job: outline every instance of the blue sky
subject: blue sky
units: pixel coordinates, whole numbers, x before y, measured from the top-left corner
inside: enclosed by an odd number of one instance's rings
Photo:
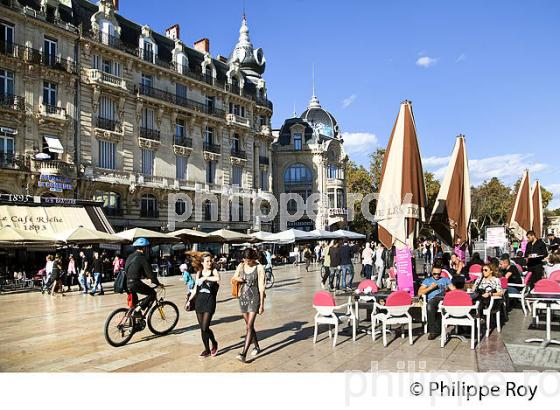
[[[245,0],[252,44],[263,48],[267,62],[266,78],[270,97],[274,104],[273,126],[277,127],[292,114],[294,103],[298,114],[304,110],[311,95],[311,66],[315,65],[316,88],[320,103],[336,117],[345,136],[345,145],[352,160],[367,165],[367,154],[379,146],[386,146],[401,101],[408,98],[413,104],[424,167],[442,176],[457,133],[466,134],[473,184],[496,175],[512,184],[528,166],[545,186],[557,194],[553,206],[560,207],[560,77],[560,1],[540,1],[504,0],[463,2],[440,0],[411,1],[259,0]],[[160,32],[175,23],[180,23],[182,40],[189,44],[202,37],[210,38],[212,55],[229,55],[237,39],[244,0],[216,0],[209,2],[159,0],[155,9],[151,0],[120,0],[121,14]]]

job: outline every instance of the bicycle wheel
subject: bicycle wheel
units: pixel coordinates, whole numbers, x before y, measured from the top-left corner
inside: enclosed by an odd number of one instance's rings
[[[133,320],[128,314],[129,309],[125,308],[119,308],[110,314],[105,323],[104,332],[106,341],[113,347],[119,347],[125,345],[132,337],[134,333]]]
[[[265,286],[266,289],[269,289],[273,287],[275,278],[272,272],[271,272],[267,275],[266,279]]]
[[[178,322],[179,316],[179,312],[178,307],[173,303],[168,301],[164,301],[153,306],[150,310],[147,319],[147,325],[151,332],[157,335],[164,335],[172,331]]]

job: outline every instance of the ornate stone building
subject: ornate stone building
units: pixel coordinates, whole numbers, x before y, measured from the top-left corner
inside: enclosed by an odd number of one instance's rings
[[[323,200],[318,204],[317,217],[310,217],[306,214],[298,220],[287,223],[287,228],[295,228],[308,231],[315,229],[332,230],[338,228],[345,228],[347,224],[346,191],[346,166],[348,157],[344,150],[338,123],[330,113],[322,108],[317,98],[314,94],[307,108],[299,117],[294,117],[286,120],[280,130],[275,131],[276,138],[273,144],[273,171],[274,193],[277,197],[282,193],[295,193],[306,199],[312,194],[322,194]],[[294,215],[296,203],[291,199],[287,205],[287,212]],[[276,220],[276,229],[282,229]]]
[[[54,0],[28,1],[2,0],[0,4],[0,193],[52,196],[72,196],[76,181],[76,143],[77,139],[76,114],[76,98],[79,80],[76,53],[78,30],[72,23],[71,9]]]
[[[204,201],[201,219],[192,217],[176,227],[196,227],[207,230],[226,227],[242,231],[253,228],[253,219],[234,222],[227,204],[233,190],[251,200],[271,191],[271,128],[272,104],[268,99],[264,78],[265,60],[262,50],[253,48],[244,16],[238,40],[229,58],[210,55],[210,40],[202,39],[190,47],[181,41],[178,25],[173,26],[162,36],[147,26],[132,22],[118,13],[118,1],[101,0],[96,5],[85,0],[58,1],[2,0],[0,4],[2,31],[0,59],[2,78],[0,127],[2,132],[0,189],[12,193],[38,193],[103,201],[105,211],[117,229],[140,226],[156,229],[168,227],[168,195],[181,193],[194,197],[195,192],[216,194],[220,201]],[[58,175],[40,189],[38,183],[43,173]],[[180,201],[170,205],[171,212],[183,213],[186,204]]]

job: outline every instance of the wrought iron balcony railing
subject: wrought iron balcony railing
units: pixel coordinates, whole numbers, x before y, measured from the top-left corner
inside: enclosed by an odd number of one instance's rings
[[[118,128],[118,121],[112,119],[108,119],[100,117],[97,117],[96,122],[96,127],[102,129],[112,131],[116,131]]]
[[[0,107],[7,109],[10,109],[18,111],[25,111],[25,98],[21,96],[10,94],[0,94]]]
[[[151,129],[153,128],[140,127],[140,137],[143,138],[152,140],[156,141],[160,141],[160,132],[159,130]]]
[[[246,159],[246,151],[241,150],[237,149],[231,149],[231,154],[232,156],[237,158]]]
[[[221,150],[220,145],[215,144],[211,143],[206,143],[206,141],[203,145],[203,147],[204,151],[213,153],[220,154],[221,152]]]

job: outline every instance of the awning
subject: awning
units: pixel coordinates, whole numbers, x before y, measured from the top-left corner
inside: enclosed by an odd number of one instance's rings
[[[51,136],[44,136],[44,138],[48,146],[50,152],[53,153],[57,153],[62,154],[64,151],[63,147],[59,139],[59,138]]]
[[[29,232],[40,237],[56,238],[57,234],[64,232],[76,227],[81,226],[93,230],[98,230],[102,232],[113,233],[112,228],[102,213],[101,216],[95,211],[97,207],[71,206],[36,206],[14,205],[0,205],[0,227],[11,226],[17,229]]]

